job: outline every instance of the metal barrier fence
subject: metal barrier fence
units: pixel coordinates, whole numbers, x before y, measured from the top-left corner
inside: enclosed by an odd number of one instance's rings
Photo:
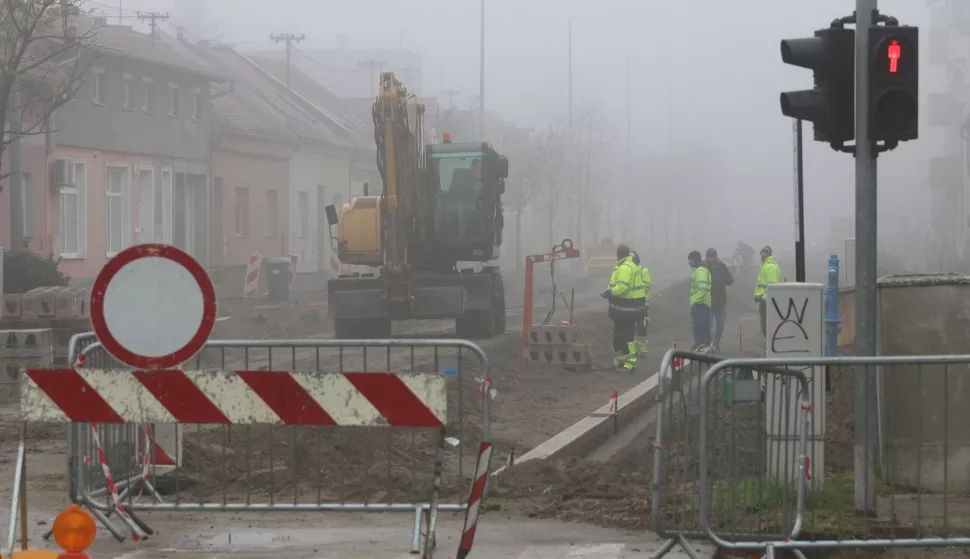
[[[107,518],[115,514],[134,534],[151,533],[135,514],[119,514],[97,456],[103,451],[125,508],[129,511],[298,511],[413,512],[412,552],[419,552],[422,513],[429,511],[437,441],[426,430],[360,427],[349,430],[322,426],[220,425],[92,425],[71,423],[68,438],[70,500],[87,508],[122,542],[126,533]],[[464,511],[481,443],[491,440],[490,397],[483,384],[489,376],[489,361],[479,345],[463,340],[212,340],[183,370],[259,370],[342,373],[355,372],[440,373],[447,379],[449,403],[445,437],[444,473],[440,481],[441,511]],[[74,337],[70,353],[80,357],[84,368],[129,371],[109,356],[91,334]]]
[[[969,355],[898,356],[720,360],[672,351],[663,358],[664,380],[659,386],[653,510],[657,533],[669,539],[657,557],[680,545],[693,556],[687,539],[703,539],[725,549],[760,552],[772,558],[780,548],[797,553],[811,549],[970,547],[970,456]],[[865,398],[856,399],[856,387],[875,385],[879,402],[874,410]],[[873,415],[878,426],[875,442],[865,429],[856,432],[855,425]],[[873,458],[863,451],[860,465],[855,464],[856,447],[863,448],[871,443],[879,450]],[[681,357],[695,360],[680,373],[671,370],[671,363]],[[857,493],[866,505],[857,511]],[[807,408],[811,415],[795,415]]]
[[[808,433],[801,428],[801,438],[782,437],[791,440],[781,448],[770,448],[764,435],[766,424],[776,433],[797,433],[796,424],[804,424],[808,411],[795,403],[807,395],[807,380],[801,372],[781,369],[758,370],[755,374],[739,374],[738,370],[719,368],[712,373],[722,358],[674,349],[667,352],[662,361],[657,397],[651,510],[656,533],[666,540],[654,557],[662,557],[677,546],[694,559],[698,557],[687,540],[707,538],[703,516],[717,533],[730,538],[750,538],[765,540],[789,537],[798,530],[799,496],[805,479],[800,470]],[[766,498],[776,505],[771,511],[753,511],[751,506]],[[776,528],[771,533],[763,531],[766,524]],[[704,487],[710,488],[705,508]],[[711,468],[704,462],[710,458]]]

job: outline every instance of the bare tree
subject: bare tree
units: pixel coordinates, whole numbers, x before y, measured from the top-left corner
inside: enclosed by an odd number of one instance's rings
[[[610,210],[616,197],[606,187],[606,181],[613,176],[609,164],[605,170],[598,168],[604,158],[604,152],[615,139],[607,136],[597,127],[596,111],[589,107],[580,118],[579,136],[577,140],[579,151],[577,159],[579,173],[578,188],[574,195],[577,202],[577,233],[579,242],[584,243],[584,231],[591,229],[593,236],[592,242],[599,243],[599,224],[605,209],[607,221],[611,219]]]
[[[511,167],[506,192],[507,205],[515,213],[516,235],[516,268],[520,268],[522,264],[522,216],[531,203],[546,172],[546,166],[550,164],[550,159],[555,137],[548,133],[541,134],[532,129],[516,129],[513,133],[506,132],[506,148]]]
[[[55,110],[72,99],[80,86],[84,70],[79,63],[81,50],[86,42],[94,35],[93,25],[85,25],[79,22],[80,7],[84,0],[0,0],[0,121],[7,124],[0,146],[0,155],[23,137],[47,133],[50,129],[51,118]],[[9,174],[0,167],[0,180]],[[78,31],[78,25],[89,28]]]
[[[569,168],[567,142],[561,126],[554,124],[547,129],[540,137],[541,153],[541,164],[533,187],[547,217],[548,246],[553,246],[556,242],[554,238],[555,225],[560,207],[560,202],[566,193],[564,187],[567,183],[567,172]]]

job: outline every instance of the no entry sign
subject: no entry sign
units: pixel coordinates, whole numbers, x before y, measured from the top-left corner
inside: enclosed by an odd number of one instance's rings
[[[109,261],[99,274],[94,284],[90,306],[93,329],[105,350],[118,360],[137,369],[165,369],[179,366],[202,350],[211,333],[216,319],[216,305],[214,288],[203,267],[191,256],[176,247],[160,244],[141,244],[124,250]]]

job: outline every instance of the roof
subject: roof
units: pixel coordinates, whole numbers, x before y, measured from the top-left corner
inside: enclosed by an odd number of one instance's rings
[[[290,131],[284,117],[278,114],[263,100],[258,92],[243,81],[234,81],[232,91],[221,85],[212,84],[211,112],[214,125],[227,132],[295,142],[299,138]],[[203,55],[204,51],[198,52],[190,45],[167,33],[159,32],[158,36],[176,52],[200,65],[208,67],[209,63]]]
[[[77,16],[76,25],[82,29],[90,29],[90,37],[84,41],[87,47],[99,53],[142,60],[186,72],[215,81],[225,81],[225,77],[218,71],[194,58],[176,50],[156,33],[156,37],[136,31],[129,26],[109,25],[84,16]]]
[[[365,117],[350,110],[343,100],[337,97],[324,86],[296,67],[291,66],[289,71],[290,89],[309,104],[332,124],[330,128],[360,149],[374,150],[373,125],[369,107]],[[263,57],[251,57],[250,60],[277,80],[287,80],[286,61]]]
[[[186,45],[194,54],[211,66],[218,68],[235,83],[235,92],[213,100],[213,109],[218,112],[218,117],[234,128],[252,130],[262,129],[268,126],[274,126],[273,119],[286,128],[288,134],[303,140],[327,143],[346,148],[356,147],[334,131],[325,119],[302,108],[290,98],[289,94],[255,64],[229,46],[212,46]]]
[[[226,131],[246,135],[250,135],[289,141],[298,141],[298,136],[290,131],[284,118],[277,114],[259,98],[259,94],[244,84],[237,83],[231,92],[219,95],[222,91],[217,86],[213,86],[213,95],[217,95],[211,99],[212,116],[214,123]]]

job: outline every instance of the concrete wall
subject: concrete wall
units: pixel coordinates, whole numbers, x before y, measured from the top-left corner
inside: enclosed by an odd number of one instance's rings
[[[221,229],[212,231],[213,237],[219,241],[212,244],[214,251],[218,244],[221,254],[212,258],[221,266],[247,265],[249,255],[257,252],[265,256],[285,256],[289,251],[288,238],[290,229],[289,158],[292,148],[288,146],[268,144],[255,139],[235,138],[224,141],[221,147],[213,150],[212,161],[213,182],[221,179],[223,191],[220,208],[213,207],[214,212],[221,212],[221,219],[213,215],[213,228],[221,220]],[[249,232],[247,237],[236,236],[234,229],[235,207],[238,187],[248,188]],[[276,232],[272,237],[267,232],[267,194],[270,190],[275,192],[277,201]],[[218,204],[214,190],[213,204]]]
[[[210,111],[208,99],[209,83],[207,79],[146,62],[113,57],[103,51],[97,58],[85,61],[93,65],[83,77],[83,84],[75,99],[58,110],[56,141],[58,145],[82,148],[203,160],[208,160]],[[169,99],[170,85],[178,86],[179,114],[173,117],[169,113]],[[202,107],[201,120],[192,119],[193,95],[196,91],[206,95]],[[153,104],[148,112],[142,109],[143,93],[141,89],[146,80],[152,80],[148,83]],[[124,108],[125,82],[127,76],[133,87],[133,108]],[[94,102],[94,77],[98,72],[102,75],[102,103]]]
[[[883,367],[880,376],[880,432],[883,445],[883,471],[888,483],[931,492],[942,491],[963,493],[970,490],[970,406],[965,405],[970,397],[970,386],[967,365],[922,365]],[[880,279],[878,324],[880,353],[887,355],[970,355],[970,277],[951,274],[939,274],[930,276],[907,275]]]
[[[28,198],[28,202],[31,207],[28,219],[28,235],[25,239],[29,249],[46,257],[53,251],[56,257],[57,247],[49,233],[49,225],[52,210],[55,223],[57,218],[56,207],[51,208],[49,204],[46,148],[44,135],[22,137],[21,144],[21,172],[30,174],[31,178],[30,187],[32,191]],[[0,181],[0,246],[12,248],[12,226],[22,227],[22,218],[12,216],[11,211],[15,196],[8,176]],[[0,162],[0,174],[8,174],[10,170],[8,146]],[[16,202],[19,207],[20,202],[18,194]]]
[[[153,160],[149,157],[116,152],[60,147],[55,154],[56,157],[84,163],[85,171],[83,194],[79,192],[84,209],[84,218],[79,239],[79,254],[64,257],[59,269],[77,279],[94,278],[108,260],[106,240],[107,236],[107,201],[106,192],[107,170],[109,166],[121,166],[127,168],[129,173],[128,191],[122,196],[129,213],[123,237],[126,247],[134,242],[138,212],[138,195],[132,172],[138,165],[153,166]],[[49,196],[49,207],[54,208],[50,215],[47,234],[60,254],[60,236],[58,215],[59,205],[59,191],[55,189],[45,189]]]

